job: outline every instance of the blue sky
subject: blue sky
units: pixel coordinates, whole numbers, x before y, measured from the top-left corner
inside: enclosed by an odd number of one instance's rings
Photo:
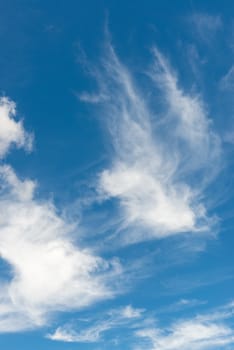
[[[58,1],[0,1],[0,33],[2,52],[0,56],[0,332],[0,348],[7,350],[69,350],[85,349],[177,350],[234,349],[233,253],[234,199],[233,183],[234,111],[234,5],[232,1]]]

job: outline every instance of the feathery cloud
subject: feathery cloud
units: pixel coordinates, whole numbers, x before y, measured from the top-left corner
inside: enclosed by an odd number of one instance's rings
[[[179,233],[204,231],[209,230],[214,221],[208,217],[206,207],[203,200],[205,188],[216,174],[219,168],[220,144],[219,138],[212,130],[211,122],[203,103],[200,97],[185,93],[179,85],[176,75],[162,54],[155,47],[153,50],[154,62],[147,74],[153,84],[152,89],[160,91],[160,99],[164,104],[163,117],[157,118],[157,111],[152,111],[146,98],[134,81],[126,67],[119,60],[112,46],[107,44],[106,53],[102,61],[102,72],[93,71],[99,84],[100,90],[99,94],[107,97],[102,106],[102,113],[105,117],[110,134],[114,152],[110,167],[101,173],[98,189],[103,200],[112,199],[118,200],[122,218],[122,229],[130,227],[138,227],[142,230],[133,230],[124,238],[127,243],[152,238],[157,238]]]

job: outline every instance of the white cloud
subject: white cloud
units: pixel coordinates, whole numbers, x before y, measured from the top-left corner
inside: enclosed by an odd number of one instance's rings
[[[0,332],[18,331],[46,325],[50,318],[51,314],[58,311],[75,310],[85,307],[99,300],[112,297],[116,292],[117,275],[122,272],[118,260],[107,261],[94,254],[91,250],[76,245],[77,225],[69,221],[59,212],[51,201],[47,200],[37,199],[35,193],[36,183],[30,179],[21,180],[10,166],[1,164],[0,172],[0,259],[8,264],[6,270],[8,276],[0,281]],[[8,124],[13,125],[12,129],[8,128],[9,133],[7,146],[1,149],[5,151],[12,141],[23,145],[25,133],[19,124],[13,121]],[[7,100],[4,107],[3,120],[9,120],[11,113],[15,114],[15,106]],[[19,130],[14,134],[15,130]]]
[[[1,97],[0,100],[0,158],[2,158],[6,155],[10,148],[13,143],[17,148],[23,147],[28,150],[31,150],[32,146],[32,135],[31,135],[25,131],[23,126],[22,121],[16,121],[15,119],[16,111],[16,107],[14,102],[9,99],[5,97]]]
[[[101,89],[100,95],[109,96],[103,104],[103,114],[106,118],[114,149],[114,153],[111,166],[100,174],[99,192],[103,199],[115,198],[119,201],[123,224],[123,228],[130,227],[141,227],[141,230],[131,232],[124,240],[131,242],[155,237],[159,237],[191,231],[195,232],[208,230],[213,221],[207,217],[205,203],[201,200],[204,195],[203,190],[219,169],[219,157],[220,151],[219,138],[211,130],[211,122],[208,118],[205,108],[199,96],[193,96],[184,92],[178,85],[176,75],[171,69],[166,60],[158,50],[154,49],[154,65],[148,74],[155,88],[161,91],[160,101],[164,101],[164,116],[155,120],[155,114],[148,105],[146,97],[141,95],[129,72],[120,62],[111,46],[107,45],[107,52],[106,57],[103,61],[102,74],[95,74]]]
[[[230,312],[222,313],[218,312],[213,314],[209,314],[202,316],[198,316],[189,320],[177,321],[168,328],[164,330],[159,328],[147,328],[136,331],[137,336],[145,340],[143,348],[140,346],[135,349],[166,350],[200,350],[220,348],[224,349],[224,346],[234,344],[234,330],[227,324],[222,319],[230,317],[234,314]],[[228,308],[230,308],[229,304]]]

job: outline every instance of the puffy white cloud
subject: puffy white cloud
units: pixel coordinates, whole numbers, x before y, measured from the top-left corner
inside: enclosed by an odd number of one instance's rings
[[[0,321],[0,331],[6,331],[8,326],[8,331],[17,329],[15,321],[20,323],[19,329],[43,325],[47,320],[51,312],[57,311],[79,309],[101,299],[111,297],[114,293],[108,282],[112,280],[113,274],[118,273],[119,266],[117,262],[109,263],[86,249],[78,247],[75,243],[73,235],[74,227],[58,214],[53,204],[47,201],[35,200],[33,190],[35,185],[31,180],[22,181],[17,178],[13,170],[8,166],[0,166],[0,182],[1,186],[0,201],[0,255],[9,265],[9,280],[1,282],[0,305],[1,312]]]
[[[101,75],[96,71],[96,77],[100,87],[100,95],[108,96],[102,105],[102,113],[106,119],[112,142],[114,152],[111,166],[100,174],[99,191],[103,199],[115,198],[119,201],[122,218],[122,228],[131,227],[142,228],[129,233],[125,240],[131,242],[156,237],[156,238],[191,231],[195,232],[208,230],[214,221],[207,216],[203,191],[219,169],[220,143],[218,136],[212,131],[211,123],[200,97],[187,94],[180,88],[175,74],[170,67],[167,61],[157,49],[153,49],[154,63],[147,75],[151,81],[152,92],[157,89],[160,93],[160,100],[163,105],[163,116],[159,116],[159,112],[152,111],[150,106],[147,102],[147,91],[143,96],[126,67],[120,62],[111,45],[107,45],[105,59],[103,59]]]
[[[1,97],[0,100],[0,158],[3,158],[7,153],[12,144],[19,148],[23,147],[28,150],[31,150],[32,146],[32,135],[26,132],[23,126],[22,121],[16,121],[15,117],[16,115],[16,107],[14,102],[9,99],[5,97]]]
[[[96,301],[111,297],[116,293],[113,280],[122,270],[117,260],[107,261],[96,255],[90,250],[80,246],[76,243],[77,235],[77,224],[71,222],[59,212],[51,201],[36,198],[35,191],[37,185],[33,180],[19,178],[11,167],[2,163],[0,168],[0,264],[5,263],[6,277],[0,280],[0,332],[18,331],[44,325],[50,320],[50,316],[56,311],[76,310],[89,305]],[[14,103],[4,97],[0,102],[0,153],[3,157],[13,142],[18,146],[29,147],[28,135],[24,130],[21,122],[16,122],[13,118],[16,112]]]

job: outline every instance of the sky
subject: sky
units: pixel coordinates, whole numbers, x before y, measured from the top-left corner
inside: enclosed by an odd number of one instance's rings
[[[0,2],[0,34],[1,44],[0,67],[0,348],[6,350],[111,350],[232,350],[234,346],[234,265],[233,251],[234,207],[233,173],[234,167],[234,1],[157,0],[137,1],[92,0],[80,1],[10,0]]]

